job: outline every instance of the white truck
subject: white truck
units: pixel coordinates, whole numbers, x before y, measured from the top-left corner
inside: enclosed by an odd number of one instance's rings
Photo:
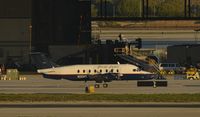
[[[160,63],[159,65],[159,69],[161,74],[181,74],[185,72],[185,67],[181,67],[178,63]]]

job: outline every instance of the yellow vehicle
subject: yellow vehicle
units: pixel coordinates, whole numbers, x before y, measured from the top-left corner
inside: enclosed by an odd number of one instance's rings
[[[187,69],[186,74],[186,78],[190,80],[199,80],[200,79],[198,69],[193,67],[191,67]]]

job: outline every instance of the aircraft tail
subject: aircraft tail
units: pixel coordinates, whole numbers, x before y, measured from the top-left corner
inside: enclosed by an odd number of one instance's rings
[[[59,66],[53,62],[46,57],[43,53],[39,52],[33,52],[35,53],[31,53],[31,64],[33,65],[38,69],[42,69],[56,67]]]

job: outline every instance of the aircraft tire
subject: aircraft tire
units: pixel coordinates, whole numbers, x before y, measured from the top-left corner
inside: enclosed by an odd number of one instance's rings
[[[95,84],[94,87],[96,88],[100,88],[100,85],[99,84]]]
[[[194,78],[192,77],[187,78],[190,80],[194,80]]]
[[[108,88],[108,84],[103,84],[103,88]]]

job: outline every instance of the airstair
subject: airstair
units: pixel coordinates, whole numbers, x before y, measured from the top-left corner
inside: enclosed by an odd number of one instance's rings
[[[160,76],[161,76],[158,64],[155,60],[151,59],[147,59],[146,60],[147,56],[141,54],[135,51],[130,51],[130,49],[126,47],[124,48],[115,48],[114,50],[116,58],[117,57],[123,60],[124,61],[129,62],[127,63],[133,64],[147,71],[153,72],[159,75]]]

